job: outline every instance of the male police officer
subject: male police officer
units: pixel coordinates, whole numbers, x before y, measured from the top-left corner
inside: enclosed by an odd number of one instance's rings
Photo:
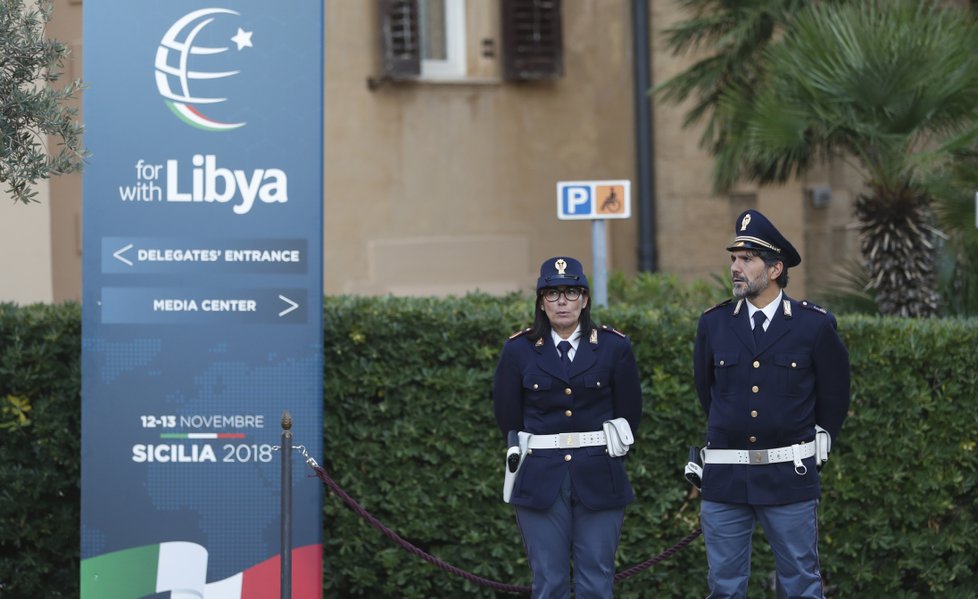
[[[834,316],[810,302],[791,299],[782,292],[788,281],[787,269],[801,263],[799,253],[764,215],[755,210],[747,210],[735,221],[735,239],[729,247],[734,298],[705,311],[699,321],[694,350],[694,369],[697,394],[707,417],[706,445],[703,456],[701,520],[708,554],[710,598],[745,597],[750,573],[751,538],[756,522],[760,522],[775,555],[778,585],[790,598],[824,598],[817,549],[817,508],[820,492],[818,468],[827,455],[827,436],[835,440],[847,413],[850,397],[849,353],[838,336]]]

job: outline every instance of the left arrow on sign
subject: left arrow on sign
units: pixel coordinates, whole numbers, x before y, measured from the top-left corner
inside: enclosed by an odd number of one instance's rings
[[[132,248],[134,244],[129,244],[114,252],[113,255],[115,258],[129,266],[133,266],[133,262],[121,255]]]
[[[299,307],[299,304],[290,299],[285,296],[281,294],[277,296],[283,301],[290,305],[289,307],[279,312],[278,316],[281,317],[293,311]]]

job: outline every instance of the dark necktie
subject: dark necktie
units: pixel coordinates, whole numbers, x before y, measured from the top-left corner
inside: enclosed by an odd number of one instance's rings
[[[754,322],[753,335],[756,348],[759,344],[761,338],[764,333],[764,329],[763,325],[766,319],[766,316],[763,311],[757,310],[752,317]]]
[[[565,373],[569,375],[571,360],[569,354],[572,346],[569,341],[563,340],[558,343],[557,347],[561,354],[561,361],[563,365]]]

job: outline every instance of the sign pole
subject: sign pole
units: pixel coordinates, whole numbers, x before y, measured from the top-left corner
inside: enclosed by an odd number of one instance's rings
[[[598,306],[606,306],[608,301],[607,284],[608,277],[607,270],[606,220],[602,219],[594,219],[592,223],[593,286],[592,291],[592,301]]]
[[[607,291],[608,273],[606,221],[610,219],[627,219],[631,217],[630,180],[593,180],[591,181],[562,181],[557,183],[557,215],[559,220],[592,220],[592,248],[593,264],[591,298],[597,306],[606,306],[608,299]]]
[[[292,417],[286,410],[281,417],[282,434],[281,439],[281,559],[280,565],[281,571],[280,599],[291,599],[292,595],[292,430]]]

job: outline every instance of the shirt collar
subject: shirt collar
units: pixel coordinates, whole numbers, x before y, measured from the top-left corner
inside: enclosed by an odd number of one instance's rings
[[[765,314],[768,323],[772,322],[778,307],[783,297],[783,291],[779,291],[778,296],[772,301],[762,308],[755,307],[751,301],[747,299],[748,318],[752,320],[754,313],[760,310]]]
[[[567,340],[571,343],[572,348],[575,352],[580,342],[581,332],[581,328],[579,323],[574,331]],[[551,328],[551,335],[555,347],[559,342],[563,340],[558,333]]]

